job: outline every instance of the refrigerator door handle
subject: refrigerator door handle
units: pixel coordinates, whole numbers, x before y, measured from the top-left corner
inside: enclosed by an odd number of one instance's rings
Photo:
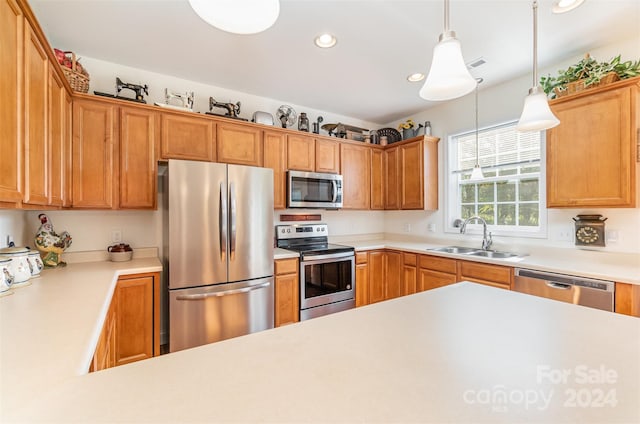
[[[332,203],[334,203],[337,201],[338,191],[337,186],[337,182],[334,180],[331,181],[332,185],[332,193],[333,191]]]
[[[235,183],[231,181],[230,186],[230,260],[235,260],[236,238],[236,206]]]
[[[221,260],[225,261],[227,250],[227,220],[228,222],[227,213],[227,196],[224,182],[220,182],[220,201],[219,205],[220,210],[219,217],[219,234],[220,244]]]
[[[248,287],[217,292],[199,294],[189,295],[180,295],[175,298],[178,300],[183,300],[187,301],[194,300],[202,300],[207,298],[216,297],[220,297],[237,294],[246,293],[251,291],[268,287],[272,283],[268,280],[267,282],[260,284]]]

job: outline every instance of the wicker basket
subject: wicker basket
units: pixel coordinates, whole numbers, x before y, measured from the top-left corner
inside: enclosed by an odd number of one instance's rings
[[[612,71],[603,76],[597,83],[592,84],[588,86],[585,86],[585,79],[582,79],[568,83],[565,87],[557,87],[553,89],[557,97],[562,97],[580,92],[586,89],[597,87],[609,84],[617,81],[620,79],[618,75],[615,71]]]
[[[90,79],[88,75],[85,75],[77,69],[77,61],[76,56],[73,52],[67,51],[63,53],[67,54],[65,55],[71,54],[72,68],[69,68],[65,66],[61,66],[62,70],[72,89],[77,92],[86,93],[89,91],[89,83]]]

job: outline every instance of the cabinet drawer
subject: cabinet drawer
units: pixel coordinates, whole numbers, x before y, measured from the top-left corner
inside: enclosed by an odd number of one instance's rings
[[[416,266],[417,262],[417,254],[405,253],[403,253],[403,264],[405,265]]]
[[[366,264],[368,259],[367,254],[367,252],[356,252],[355,257],[356,264]]]
[[[460,279],[465,280],[474,280],[482,283],[485,282],[496,283],[510,286],[511,284],[513,271],[512,268],[494,265],[484,264],[466,261],[459,261],[460,272],[459,273]]]
[[[295,257],[291,259],[277,260],[275,263],[275,269],[276,275],[288,274],[292,273],[296,273],[298,268],[298,261]]]
[[[429,269],[446,273],[456,274],[456,260],[452,259],[445,258],[427,255],[420,255],[420,268]]]

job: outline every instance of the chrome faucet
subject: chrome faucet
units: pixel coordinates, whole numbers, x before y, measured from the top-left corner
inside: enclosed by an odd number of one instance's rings
[[[483,232],[482,249],[487,250],[491,247],[492,243],[492,236],[491,232],[487,232],[487,223],[482,217],[478,216],[473,216],[466,219],[462,224],[460,228],[460,233],[465,234],[467,224],[473,220],[477,220],[483,224]]]

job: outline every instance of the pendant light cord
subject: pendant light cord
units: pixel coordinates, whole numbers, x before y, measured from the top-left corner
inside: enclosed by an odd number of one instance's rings
[[[450,17],[449,6],[449,0],[445,0],[444,3],[444,32],[445,34],[449,32],[450,31],[449,20],[450,22],[449,15]]]
[[[476,78],[477,84],[475,90],[475,124],[476,128],[475,132],[476,150],[476,166],[479,166],[479,130],[478,107],[478,89],[479,85],[483,82],[483,78]]]
[[[537,37],[538,39],[537,30],[537,14],[538,4],[537,0],[534,0],[532,5],[533,11],[533,83],[532,87],[538,87],[538,78],[537,71],[538,67],[537,58]]]

